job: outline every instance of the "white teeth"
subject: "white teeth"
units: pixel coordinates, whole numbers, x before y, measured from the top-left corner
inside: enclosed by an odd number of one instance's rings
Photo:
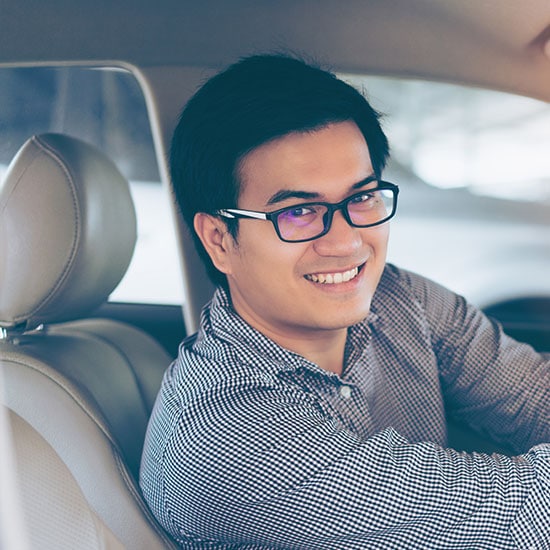
[[[339,272],[338,273],[316,274],[310,274],[306,275],[306,279],[316,283],[327,284],[339,284],[343,282],[347,282],[351,280],[357,276],[359,269],[356,267],[343,273]]]

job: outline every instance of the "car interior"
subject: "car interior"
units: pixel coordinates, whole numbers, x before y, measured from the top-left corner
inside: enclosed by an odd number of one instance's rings
[[[25,548],[175,548],[174,544],[157,524],[141,496],[137,481],[144,434],[162,375],[175,356],[180,341],[197,329],[201,310],[214,291],[172,200],[169,220],[175,239],[181,303],[110,300],[136,254],[138,236],[135,201],[129,182],[109,153],[62,126],[51,131],[33,132],[11,146],[6,170],[0,181],[0,404],[8,422],[0,460],[0,471],[14,459],[17,496],[0,498],[0,547],[15,539]],[[167,198],[172,195],[167,163],[170,139],[183,104],[206,78],[243,55],[283,50],[314,58],[342,74],[376,75],[460,83],[550,102],[550,9],[547,0],[512,1],[434,0],[265,1],[143,2],[32,2],[28,0],[1,0],[0,69],[79,66],[131,72],[136,78],[144,97],[160,181]],[[550,351],[550,293],[537,288],[532,295],[516,293],[484,309],[512,335],[542,351]],[[450,421],[448,445],[464,450],[511,452]],[[22,527],[5,519],[6,508],[22,517]],[[7,111],[0,113],[0,121],[16,116]],[[30,109],[19,96],[22,111]],[[539,226],[550,235],[549,225]]]

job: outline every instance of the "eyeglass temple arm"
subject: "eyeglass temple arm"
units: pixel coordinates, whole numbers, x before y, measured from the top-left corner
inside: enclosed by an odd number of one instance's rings
[[[233,209],[221,209],[215,211],[215,214],[228,218],[233,219],[241,217],[247,218],[251,218],[264,220],[268,219],[266,214],[264,213],[245,210]]]

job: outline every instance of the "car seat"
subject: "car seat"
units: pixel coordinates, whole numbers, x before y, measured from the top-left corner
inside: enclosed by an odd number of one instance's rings
[[[128,183],[111,161],[95,148],[75,138],[59,134],[44,134],[30,138],[15,156],[0,187],[0,371],[5,389],[0,401],[7,409],[11,424],[24,516],[32,548],[110,548],[151,549],[176,547],[155,521],[141,497],[137,482],[141,451],[148,420],[163,373],[171,360],[165,350],[143,331],[122,322],[85,317],[104,302],[123,277],[132,256],[136,239],[136,219]]]

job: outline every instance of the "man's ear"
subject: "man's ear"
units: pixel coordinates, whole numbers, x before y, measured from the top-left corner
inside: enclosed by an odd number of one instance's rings
[[[220,271],[226,275],[231,272],[231,267],[230,258],[228,253],[234,245],[233,238],[228,232],[226,225],[222,220],[215,216],[200,212],[194,215],[194,228],[197,234],[215,267]]]

